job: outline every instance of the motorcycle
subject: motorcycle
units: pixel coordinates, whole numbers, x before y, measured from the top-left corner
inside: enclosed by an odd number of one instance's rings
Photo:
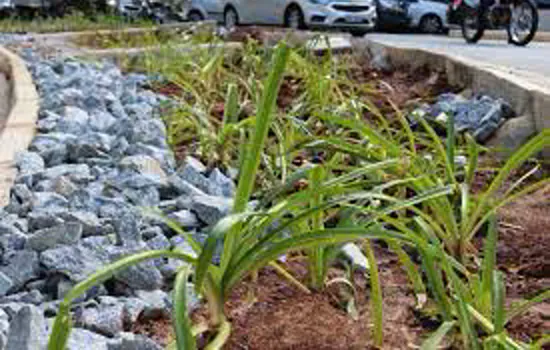
[[[508,43],[518,46],[526,46],[534,37],[538,28],[538,23],[539,19],[537,6],[534,0],[477,0],[454,0],[450,5],[448,13],[448,19],[449,23],[461,26],[462,34],[467,43],[477,43],[483,36],[486,29],[507,29]]]

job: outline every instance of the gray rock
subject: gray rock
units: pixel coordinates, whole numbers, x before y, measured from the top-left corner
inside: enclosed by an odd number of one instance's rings
[[[23,250],[14,252],[8,257],[3,258],[8,261],[8,265],[0,267],[0,272],[1,272],[12,280],[14,287],[14,291],[24,286],[24,284],[38,276],[39,268],[38,253],[31,251]]]
[[[49,208],[40,210],[35,210],[28,214],[29,226],[29,230],[35,230],[43,228],[47,228],[61,224],[64,222],[63,217],[68,214],[68,209],[64,208],[53,207]]]
[[[46,344],[46,338],[44,337],[46,328],[46,322],[40,309],[32,305],[27,305],[22,308],[12,320],[10,326],[6,350],[35,350],[40,349]]]
[[[32,210],[35,211],[46,210],[54,208],[62,208],[68,206],[68,200],[54,192],[35,192],[33,197],[32,204]]]
[[[136,155],[134,156],[129,156],[122,159],[120,163],[121,167],[131,169],[136,171],[142,175],[150,178],[156,183],[160,186],[166,186],[168,181],[167,176],[165,172],[162,168],[157,160],[149,156],[145,155]]]
[[[19,203],[27,210],[30,208],[33,195],[32,191],[29,189],[27,185],[23,184],[17,184],[13,186],[11,191],[11,195],[16,198]]]
[[[139,120],[133,124],[132,133],[129,135],[128,140],[131,143],[140,143],[152,145],[158,147],[166,148],[166,132],[164,123],[158,119],[147,118]]]
[[[104,234],[108,231],[95,213],[83,211],[72,211],[61,214],[62,218],[66,221],[79,223],[82,227],[82,236],[85,237],[100,235]]]
[[[506,156],[512,154],[512,152],[516,150],[524,144],[532,137],[536,134],[536,130],[533,118],[529,116],[524,116],[508,120],[500,127],[492,138],[488,141],[488,145],[496,149],[499,154]]]
[[[235,195],[235,185],[232,180],[223,174],[220,170],[216,168],[210,174],[208,178],[210,180],[208,188],[208,194],[215,196],[221,196],[231,198]]]
[[[9,323],[9,318],[7,314],[2,310],[0,308],[0,349],[5,349],[7,345],[7,338],[10,324]]]
[[[163,348],[152,340],[146,336],[129,333],[124,332],[120,334],[116,342],[109,345],[109,350],[162,350]]]
[[[27,240],[27,236],[20,232],[16,233],[10,234],[5,234],[0,236],[0,248],[3,254],[7,254],[9,252],[16,250],[23,250]]]
[[[134,210],[121,210],[118,217],[112,219],[117,237],[117,243],[120,245],[135,245],[141,241],[141,234],[139,228],[141,220],[141,216]]]
[[[205,192],[208,192],[210,186],[210,182],[208,178],[204,175],[206,168],[201,162],[192,157],[187,157],[183,165],[178,171],[179,176],[185,181]]]
[[[96,110],[90,113],[89,123],[92,130],[103,133],[106,132],[114,126],[117,120],[111,113],[101,110]]]
[[[135,293],[137,298],[143,301],[146,305],[143,311],[143,317],[148,318],[155,318],[163,316],[170,317],[171,311],[171,307],[172,303],[169,295],[161,290],[143,291],[145,290],[137,290]]]
[[[25,151],[17,154],[15,161],[17,168],[19,172],[19,175],[32,174],[43,171],[45,167],[45,163],[43,159],[39,154],[32,152]]]
[[[6,295],[11,288],[13,288],[13,283],[11,279],[7,276],[4,273],[0,272],[0,296],[2,296]]]
[[[110,152],[115,141],[113,137],[107,134],[94,132],[85,134],[68,144],[69,160],[75,162],[87,162],[91,161],[96,162],[108,162],[111,156]]]
[[[76,244],[81,238],[83,229],[81,223],[69,222],[56,226],[37,231],[27,239],[27,248],[40,252],[53,248],[58,245],[67,245]]]
[[[21,230],[17,228],[14,224],[8,223],[0,222],[0,235],[13,235],[22,234]]]
[[[122,195],[130,202],[135,206],[140,207],[156,207],[160,202],[160,194],[158,190],[153,186],[148,186],[137,189],[127,188],[122,191]]]
[[[83,184],[87,183],[94,179],[91,173],[89,166],[85,164],[64,164],[49,168],[42,173],[42,178],[49,180],[53,180],[58,178],[62,176],[65,176],[72,181],[76,183]]]
[[[149,260],[130,267],[115,274],[115,278],[129,287],[135,290],[139,289],[146,290],[153,290],[161,288],[163,285],[163,277],[162,275],[156,266],[154,261]],[[140,245],[135,245],[130,248],[122,247],[118,253],[114,254],[113,261],[134,253],[141,251],[148,250],[146,244],[142,242]]]
[[[80,328],[73,328],[69,337],[67,345],[66,350],[81,350],[85,349],[102,350],[109,350],[109,338],[88,330]],[[91,348],[90,346],[94,346]]]
[[[175,174],[168,177],[168,187],[162,192],[163,198],[174,198],[183,195],[187,196],[198,195],[204,195],[205,192],[188,182],[183,180],[179,175]]]
[[[53,181],[53,191],[62,196],[66,198],[67,198],[73,194],[74,192],[78,190],[78,187],[66,177],[64,176],[63,176]]]
[[[7,314],[10,321],[18,314],[20,310],[28,304],[24,303],[8,303],[0,305],[0,309],[2,310]]]
[[[28,304],[39,305],[45,301],[45,296],[39,291],[34,289],[27,292],[27,291],[9,295],[5,296],[0,299],[0,304],[13,303],[24,303]]]
[[[88,128],[90,117],[88,113],[84,110],[80,108],[70,105],[66,105],[63,109],[63,118],[60,119],[57,129],[61,132],[79,135],[83,134]]]
[[[80,310],[75,317],[75,324],[80,327],[111,337],[123,331],[124,327],[124,304],[120,303],[112,304],[106,304],[100,303],[97,308],[85,308]]]
[[[83,280],[106,264],[110,263],[111,245],[109,238],[96,236],[83,239],[78,245],[70,246],[64,246],[44,251],[40,256],[40,261],[50,273],[56,272],[61,273],[69,277],[73,282],[78,282]]]
[[[209,225],[214,225],[221,219],[226,216],[230,213],[233,205],[233,200],[227,198],[203,195],[201,196],[193,196],[192,198],[193,208],[195,212],[202,221]]]
[[[122,298],[118,299],[124,304],[125,310],[125,324],[135,324],[147,306],[146,302],[138,298],[132,297],[127,298]]]
[[[167,217],[175,222],[181,227],[185,229],[191,229],[196,228],[200,226],[197,216],[188,210],[182,210],[169,214]]]

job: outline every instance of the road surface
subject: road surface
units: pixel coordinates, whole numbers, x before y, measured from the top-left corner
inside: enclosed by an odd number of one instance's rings
[[[368,34],[367,39],[393,46],[405,48],[422,49],[445,54],[452,57],[462,57],[500,68],[521,77],[530,82],[550,89],[550,43],[533,42],[526,47],[516,47],[504,41],[486,40],[474,45],[468,44],[461,38],[453,38],[441,36],[378,34]]]

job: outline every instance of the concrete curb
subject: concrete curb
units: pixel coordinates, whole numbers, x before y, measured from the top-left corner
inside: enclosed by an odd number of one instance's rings
[[[361,40],[353,40],[351,45],[354,49],[365,52],[372,57],[384,58],[394,67],[417,67],[428,66],[434,70],[446,73],[449,83],[458,87],[469,88],[475,93],[488,94],[496,98],[502,98],[509,102],[519,116],[525,116],[530,119],[534,130],[538,132],[550,128],[550,90],[546,87],[537,85],[503,67],[485,64],[467,58],[451,56],[447,54],[434,52],[427,50],[394,46],[375,39],[371,39],[367,37]],[[550,159],[550,149],[546,149],[543,154],[545,159]],[[495,147],[499,148],[503,146],[496,142]]]
[[[11,108],[8,113],[3,129],[0,130],[0,207],[5,206],[9,201],[9,192],[15,178],[16,173],[15,164],[15,157],[17,153],[26,150],[34,137],[39,107],[39,98],[30,73],[27,69],[23,60],[16,55],[4,48],[0,46],[0,71],[8,77],[8,82],[11,86],[10,92],[10,102]]]

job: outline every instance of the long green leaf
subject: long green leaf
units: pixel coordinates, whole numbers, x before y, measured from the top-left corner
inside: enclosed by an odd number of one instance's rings
[[[438,349],[440,345],[447,333],[455,327],[457,321],[447,321],[442,324],[431,336],[422,343],[420,350],[434,350]]]
[[[383,301],[382,290],[379,277],[378,266],[375,254],[370,242],[367,239],[364,243],[365,254],[369,263],[370,268],[369,269],[371,292],[371,305],[374,327],[373,333],[374,343],[376,347],[381,348],[383,344]]]
[[[176,336],[177,346],[177,350],[196,350],[196,343],[191,330],[192,327],[191,322],[188,316],[187,307],[187,287],[190,270],[185,266],[176,276],[174,292],[174,299],[173,308],[174,320],[173,325]]]
[[[545,129],[519,149],[518,151],[514,152],[502,168],[487,190],[480,197],[475,211],[470,218],[470,224],[467,231],[470,232],[470,236],[476,232],[472,233],[472,232],[479,219],[484,213],[490,200],[496,193],[513,170],[523,164],[526,160],[542,150],[546,146],[550,145],[550,129]]]
[[[230,288],[245,274],[253,270],[258,269],[283,254],[293,251],[297,251],[309,248],[324,246],[336,245],[357,240],[372,238],[381,239],[395,239],[400,241],[409,242],[410,240],[405,236],[395,233],[375,231],[367,229],[357,228],[339,228],[335,229],[327,229],[316,232],[305,232],[301,235],[289,238],[259,247],[251,251],[246,255],[236,264],[229,267],[224,276],[223,285],[226,290]]]
[[[278,93],[290,52],[288,47],[284,44],[280,44],[276,50],[270,74],[267,80],[261,102],[258,111],[255,128],[252,138],[248,145],[241,169],[233,210],[234,213],[240,213],[246,210],[252,193],[265,142],[270,128],[270,124]],[[232,253],[238,245],[239,239],[239,230],[235,229],[227,235],[222,256],[222,272],[226,268]]]
[[[493,273],[495,269],[496,261],[496,257],[497,231],[497,219],[494,214],[489,221],[488,234],[485,243],[483,254],[483,262],[481,272],[481,295],[479,296],[477,301],[479,306],[479,309],[485,317],[490,317],[492,308],[493,282]]]

